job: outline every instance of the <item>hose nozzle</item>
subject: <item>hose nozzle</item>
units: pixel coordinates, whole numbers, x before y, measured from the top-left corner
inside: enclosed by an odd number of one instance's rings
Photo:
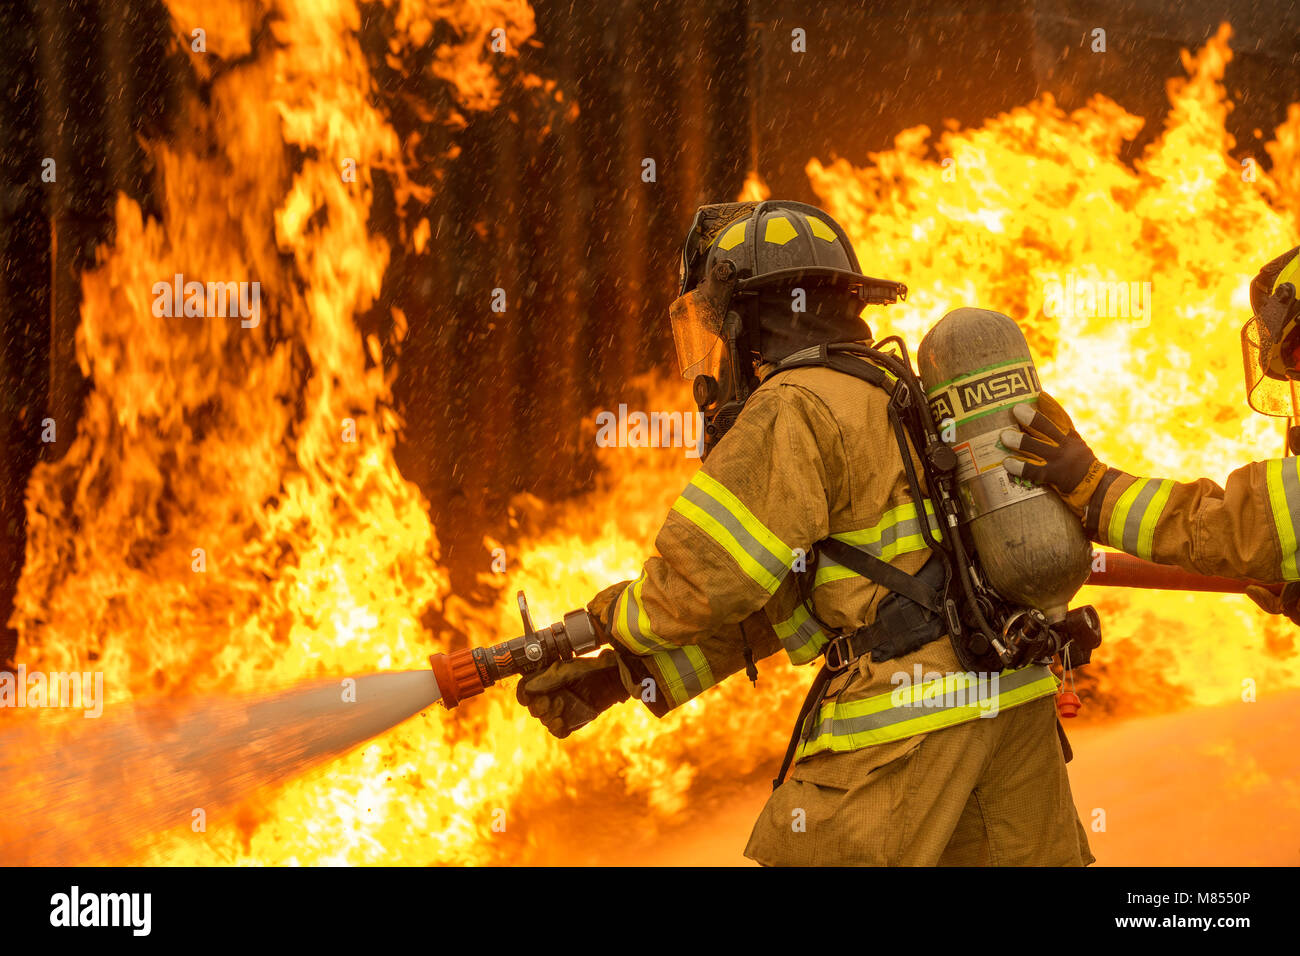
[[[485,688],[508,676],[533,674],[558,661],[566,661],[595,649],[603,643],[600,633],[584,608],[564,614],[563,621],[535,630],[523,590],[517,594],[524,632],[520,637],[488,648],[469,648],[431,655],[430,662],[445,708],[453,708],[463,700],[483,692]]]

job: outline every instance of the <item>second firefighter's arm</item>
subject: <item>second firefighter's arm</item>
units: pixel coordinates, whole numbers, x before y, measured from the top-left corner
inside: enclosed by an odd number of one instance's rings
[[[1270,582],[1300,580],[1297,564],[1297,531],[1300,526],[1300,463],[1293,457],[1249,464],[1232,472],[1222,488],[1208,478],[1192,482],[1137,477],[1103,465],[1079,435],[1066,411],[1046,393],[1039,393],[1036,410],[1026,403],[1013,408],[1020,430],[1004,429],[1000,440],[1012,455],[1003,461],[1009,473],[1032,482],[1051,486],[1082,520],[1090,539],[1156,563],[1173,564],[1198,573]]]
[[[1232,472],[1222,487],[1207,478],[1192,482],[1137,477],[1109,468],[1091,496],[1082,519],[1091,540],[1158,563],[1173,564],[1198,573],[1268,581],[1297,581],[1297,532],[1300,528],[1300,460],[1293,457],[1249,464]]]
[[[798,558],[829,533],[829,500],[843,488],[844,474],[838,428],[820,401],[798,386],[769,385],[753,394],[741,415],[676,501],[656,538],[657,555],[647,560],[639,577],[623,589],[602,616],[610,635],[624,655],[634,655],[633,671],[644,668],[656,685],[658,701],[642,700],[660,714],[689,700],[746,665],[746,646],[752,660],[767,656],[782,647],[763,608],[782,603],[794,589],[790,571]]]

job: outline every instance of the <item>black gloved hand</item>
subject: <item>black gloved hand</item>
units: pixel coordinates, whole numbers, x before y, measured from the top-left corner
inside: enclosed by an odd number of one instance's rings
[[[1253,586],[1247,588],[1246,594],[1267,613],[1284,615],[1295,624],[1300,625],[1300,582],[1290,582],[1285,585],[1280,596],[1265,588]]]
[[[1059,404],[1043,391],[1039,395],[1037,411],[1026,404],[1014,406],[1013,413],[1021,427],[1021,431],[1006,429],[1000,435],[1002,446],[1022,454],[1004,459],[1004,466],[1010,474],[1037,484],[1047,484],[1057,491],[1075,514],[1082,517],[1092,495],[1107,469],[1077,433],[1069,416]]]
[[[617,652],[607,648],[596,657],[579,657],[567,662],[558,662],[532,677],[521,679],[517,687],[517,700],[557,738],[563,739],[610,707],[631,697],[621,674]]]

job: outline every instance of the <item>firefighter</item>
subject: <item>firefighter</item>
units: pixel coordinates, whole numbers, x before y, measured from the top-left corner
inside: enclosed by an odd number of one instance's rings
[[[1032,664],[1001,674],[978,705],[937,694],[945,677],[967,671],[940,615],[904,596],[899,579],[932,584],[939,564],[928,551],[920,523],[939,533],[930,500],[911,497],[900,446],[887,421],[887,390],[828,366],[796,365],[823,344],[870,340],[862,306],[905,295],[905,285],[865,277],[843,228],[820,209],[791,201],[702,206],[682,251],[680,296],[669,309],[681,372],[692,380],[706,422],[703,464],[672,507],[637,579],[607,588],[588,606],[614,646],[597,657],[557,664],[519,685],[517,699],[557,737],[564,737],[613,704],[635,697],[660,717],[743,669],[754,680],[754,661],[783,650],[794,664],[823,663],[792,746],[793,771],[773,789],[744,853],[766,865],[1086,865],[1094,860],[1072,799],[1054,698],[1058,685],[1047,666]],[[827,538],[848,543],[893,571],[893,591],[817,552]],[[921,674],[917,697],[893,693]],[[929,691],[933,707],[908,704]]]
[[[1102,464],[1075,430],[1069,416],[1051,397],[1040,393],[1036,412],[1026,404],[1013,409],[1022,431],[1004,430],[1001,443],[1019,454],[1004,461],[1008,472],[1055,489],[1083,522],[1087,534],[1094,541],[1150,561],[1180,566],[1197,573],[1268,582],[1288,581],[1280,595],[1256,586],[1246,592],[1263,608],[1300,624],[1300,571],[1296,564],[1300,531],[1300,459],[1291,457],[1251,463],[1230,473],[1223,487],[1208,479],[1186,482],[1134,476]],[[1280,417],[1296,418],[1295,396],[1300,376],[1300,309],[1295,292],[1300,282],[1300,250],[1300,246],[1267,263],[1249,286],[1253,314],[1241,331],[1248,401],[1256,411]],[[1287,449],[1295,456],[1300,431],[1290,429]]]

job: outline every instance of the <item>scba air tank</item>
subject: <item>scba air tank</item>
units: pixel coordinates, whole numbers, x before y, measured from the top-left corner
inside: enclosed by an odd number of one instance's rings
[[[1091,548],[1079,521],[1055,492],[1014,480],[1001,464],[1009,453],[998,443],[1003,429],[1019,428],[1012,413],[1013,406],[1035,399],[1041,389],[1025,337],[1015,322],[1005,314],[966,307],[948,313],[924,337],[918,351],[918,368],[937,428],[957,453],[959,493],[971,540],[987,583],[1009,602],[1038,609],[1053,623],[1064,619],[1068,603],[1090,574]]]

